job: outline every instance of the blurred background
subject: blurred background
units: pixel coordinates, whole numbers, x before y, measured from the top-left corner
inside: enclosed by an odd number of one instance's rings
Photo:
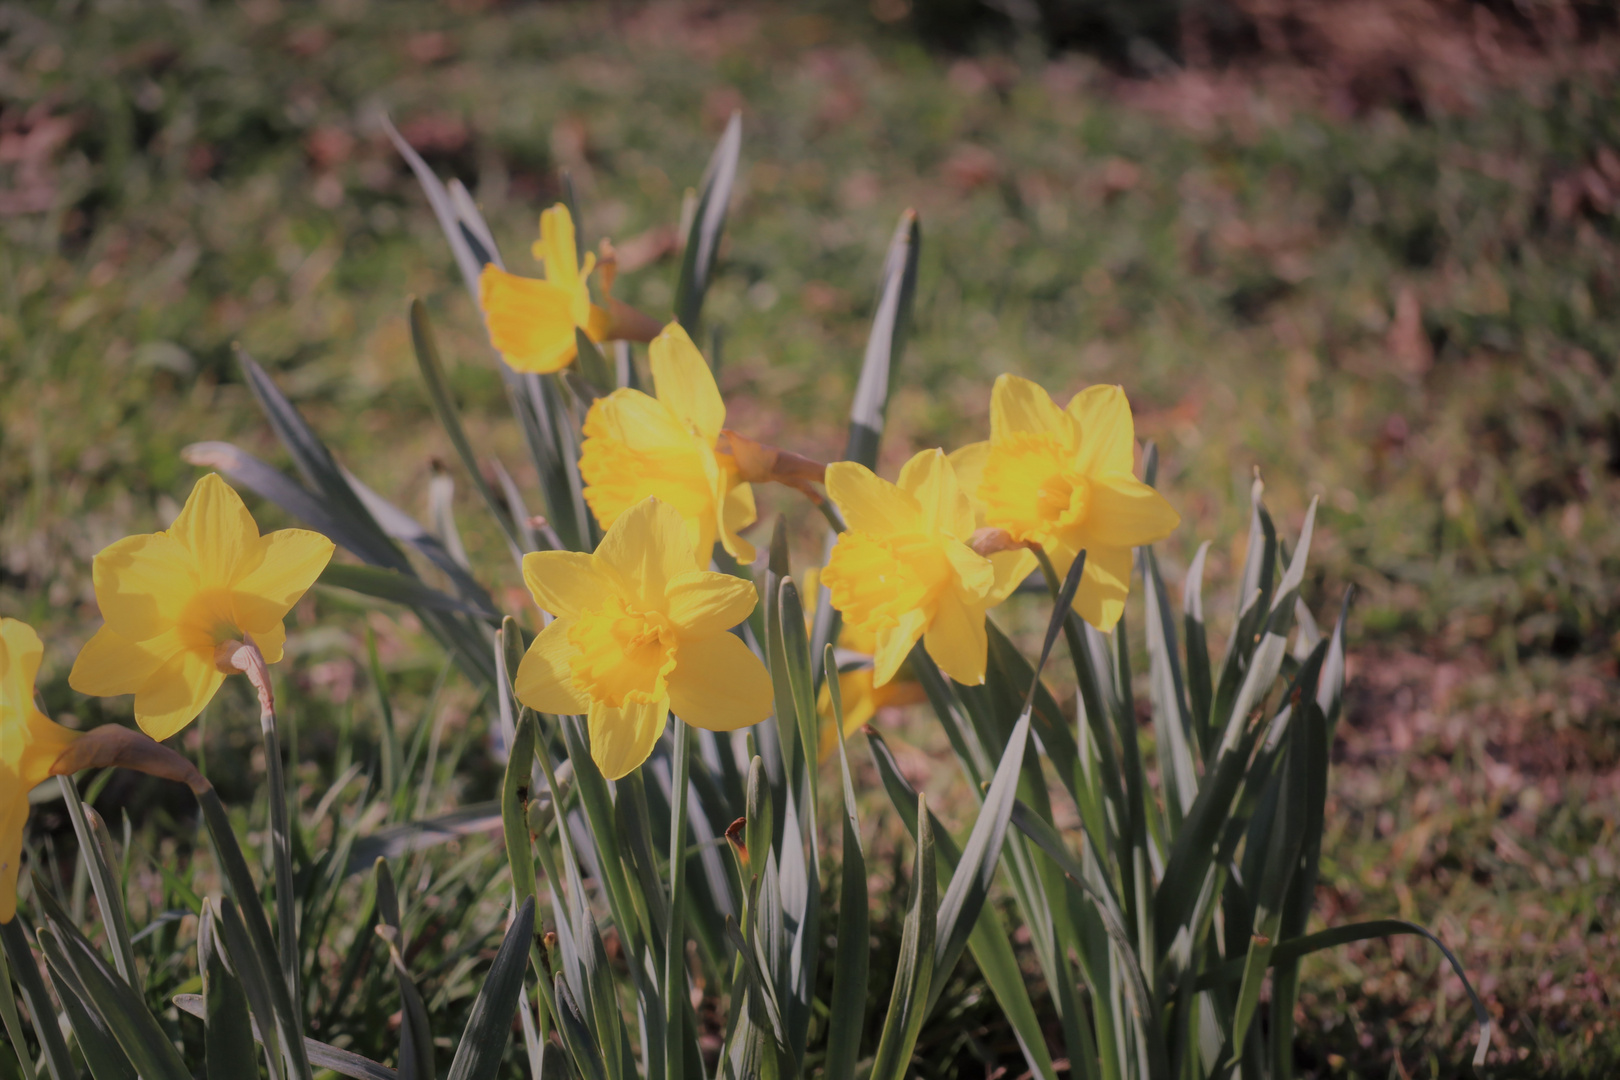
[[[381,131],[385,112],[439,173],[468,183],[517,272],[537,272],[526,251],[566,169],[578,193],[587,243],[611,235],[619,250],[618,296],[665,318],[673,298],[681,204],[733,110],[744,118],[743,169],[706,317],[733,428],[822,459],[837,456],[886,242],[902,209],[916,207],[924,231],[917,315],[884,448],[890,471],[915,449],[985,438],[990,380],[1004,370],[1039,380],[1060,399],[1094,381],[1123,383],[1162,459],[1159,482],[1184,519],[1160,555],[1173,584],[1200,541],[1213,540],[1209,575],[1229,608],[1255,469],[1290,541],[1312,497],[1322,500],[1308,600],[1325,620],[1355,584],[1349,712],[1339,731],[1319,908],[1327,922],[1396,914],[1434,926],[1469,966],[1498,1017],[1497,1057],[1528,1075],[1600,1076],[1620,1065],[1620,529],[1620,390],[1620,7],[1572,0],[812,0],[793,3],[159,2],[22,2],[0,5],[0,614],[28,619],[47,637],[44,696],[64,723],[127,719],[128,700],[85,701],[65,686],[71,657],[98,623],[88,569],[94,551],[124,534],[166,526],[197,474],[177,456],[187,442],[223,438],[283,463],[231,359],[237,341],[267,366],[355,474],[425,519],[429,478],[453,454],[431,415],[408,341],[406,297],[427,300],[476,444],[531,484],[483,331],[418,186]],[[1342,949],[1307,965],[1300,1053],[1320,1075],[1437,1075],[1465,1056],[1472,1018],[1438,955],[1401,940]],[[299,610],[286,677],[312,716],[353,707],[363,629],[376,631],[390,672],[425,691],[443,661],[406,619],[323,590]],[[245,706],[225,702],[186,737],[253,776]],[[510,611],[529,607],[497,537],[470,511],[467,547]],[[815,551],[803,503],[769,493],[761,513],[788,512]],[[305,732],[310,785],[319,782],[320,727]],[[452,723],[484,730],[470,691]],[[493,772],[469,766],[467,789],[486,797]],[[266,529],[291,522],[255,502]]]

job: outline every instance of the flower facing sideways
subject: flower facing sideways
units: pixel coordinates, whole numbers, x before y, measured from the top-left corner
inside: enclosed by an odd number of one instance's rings
[[[617,338],[645,341],[657,332],[657,324],[640,312],[609,297],[606,310],[592,302],[588,282],[597,265],[596,255],[587,252],[582,266],[578,255],[574,223],[567,207],[560,203],[541,213],[539,241],[532,246],[533,255],[543,262],[545,279],[532,279],[512,274],[493,264],[486,264],[480,276],[480,300],[492,342],[510,367],[522,372],[547,373],[559,371],[574,361],[577,347],[576,328],[594,343]],[[609,254],[603,264],[603,291],[611,290],[613,263]]]
[[[28,792],[55,772],[53,767],[79,734],[55,724],[38,711],[34,703],[34,684],[44,648],[34,629],[15,619],[0,619],[0,923],[10,922],[16,910],[16,884],[20,866],[23,834],[29,811]]]
[[[293,528],[262,535],[239,496],[218,475],[208,474],[196,484],[179,516],[166,531],[127,537],[99,552],[93,563],[94,589],[105,623],[80,652],[68,679],[72,687],[82,693],[105,697],[133,692],[135,717],[142,730],[155,739],[167,739],[195,718],[216,692],[227,672],[215,663],[218,647],[251,636],[268,663],[280,660],[285,636],[282,619],[327,565],[334,550],[332,542],[318,533]]]
[[[755,521],[756,510],[751,486],[740,478],[737,460],[716,446],[730,447],[729,438],[723,439],[726,408],[706,361],[680,326],[671,322],[648,348],[656,398],[633,389],[620,389],[592,404],[584,422],[580,464],[585,500],[604,529],[630,509],[653,495],[676,511],[685,523],[696,559],[706,564],[716,538],[739,562],[752,562],[755,548],[737,533]]]
[[[737,577],[697,569],[685,520],[671,505],[649,498],[616,517],[594,554],[554,551],[527,554],[523,562],[524,578],[538,605],[556,617],[534,640],[520,665],[514,687],[519,700],[542,713],[587,715],[592,759],[608,779],[618,779],[640,766],[658,741],[671,709],[689,724],[716,731],[731,730],[763,721],[773,706],[772,684],[764,665],[730,629],[746,619],[758,600],[753,585]]]
[[[984,613],[1005,598],[1035,566],[1033,553],[1021,549],[980,556],[967,545],[976,527],[975,512],[944,453],[931,449],[917,454],[902,468],[897,486],[881,479],[861,465],[844,461],[827,466],[826,488],[849,526],[836,543],[822,579],[831,591],[832,602],[855,632],[870,634],[875,645],[873,687],[888,685],[918,639],[941,669],[957,681],[972,686],[984,682],[988,643]]]
[[[1006,531],[1015,542],[1039,544],[1049,556],[1059,577],[1065,576],[1080,550],[1088,552],[1074,607],[1082,618],[1103,631],[1111,630],[1120,618],[1129,589],[1132,548],[1164,539],[1179,525],[1179,517],[1162,496],[1133,475],[1134,423],[1123,388],[1095,385],[1076,394],[1066,409],[1059,409],[1046,392],[1034,382],[1002,374],[991,392],[991,440],[964,447],[951,456],[959,476],[978,504],[985,526]]]

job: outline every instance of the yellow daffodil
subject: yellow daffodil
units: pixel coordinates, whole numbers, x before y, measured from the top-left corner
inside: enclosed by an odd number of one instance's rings
[[[194,719],[216,692],[229,670],[215,662],[218,647],[251,636],[268,663],[281,659],[285,635],[282,620],[329,562],[334,546],[324,535],[292,528],[263,535],[239,496],[218,475],[208,474],[196,484],[179,516],[167,531],[128,537],[100,551],[93,563],[93,585],[105,624],[81,650],[68,679],[79,692],[102,697],[133,693],[135,717],[142,730],[157,740],[168,738]]]
[[[730,730],[763,721],[773,706],[772,684],[764,665],[730,629],[746,619],[758,600],[753,586],[740,578],[696,569],[687,523],[672,505],[648,498],[616,517],[594,554],[558,551],[531,553],[523,559],[524,578],[538,605],[556,617],[530,646],[516,674],[515,691],[521,701],[542,713],[587,715],[592,758],[605,776],[616,780],[645,761],[663,731],[671,709],[689,724],[716,731]]]
[[[480,276],[480,303],[493,344],[513,370],[545,374],[562,370],[575,360],[577,347],[576,328],[594,342],[613,340],[649,341],[659,332],[659,322],[610,295],[617,261],[610,244],[604,239],[602,261],[589,252],[580,263],[571,213],[560,203],[541,214],[541,239],[531,247],[535,257],[543,261],[544,280],[521,277],[487,263]],[[588,283],[591,273],[600,266],[605,308],[592,302]]]
[[[973,686],[984,681],[987,647],[984,612],[1002,601],[1035,566],[1034,555],[1022,549],[981,556],[968,545],[976,526],[975,512],[946,456],[936,449],[917,453],[901,470],[898,486],[883,480],[861,465],[844,461],[827,466],[825,487],[847,522],[822,576],[833,602],[853,630],[874,636],[873,687],[888,685],[919,638],[939,668],[959,682]]]
[[[843,733],[845,738],[851,737],[883,709],[920,703],[926,699],[926,694],[904,664],[894,679],[882,686],[874,686],[874,669],[870,660],[877,648],[875,635],[871,631],[844,624],[840,630],[837,660],[840,666],[838,684],[843,715]],[[817,708],[826,722],[821,726],[819,753],[823,761],[835,752],[837,736],[834,728],[830,686],[823,681]],[[808,624],[813,622],[819,597],[818,570],[813,567],[804,573],[804,597]]]
[[[1099,630],[1111,630],[1121,617],[1129,587],[1133,547],[1161,541],[1175,529],[1181,520],[1165,499],[1133,474],[1134,427],[1129,404],[1121,386],[1095,385],[1076,394],[1062,410],[1033,382],[1004,374],[996,380],[991,398],[991,440],[964,447],[951,456],[958,475],[975,499],[987,527],[1003,530],[1016,542],[1038,544],[1047,552],[1059,577],[1066,574],[1080,549],[1088,553],[1074,605],[1075,612]]]
[[[29,811],[28,792],[53,774],[54,765],[79,734],[49,721],[34,705],[34,686],[43,651],[40,639],[32,628],[16,619],[0,619],[0,923],[10,922],[16,910],[16,886],[20,865],[24,829]]]
[[[630,509],[653,495],[676,511],[685,522],[695,559],[706,566],[716,537],[733,557],[744,563],[754,560],[754,547],[737,533],[755,521],[756,511],[751,485],[742,481],[724,429],[726,408],[707,363],[680,325],[671,322],[651,343],[648,354],[657,398],[633,389],[619,389],[593,403],[584,421],[580,465],[585,500],[604,529]]]

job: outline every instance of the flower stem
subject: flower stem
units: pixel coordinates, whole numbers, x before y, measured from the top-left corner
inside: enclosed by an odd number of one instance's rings
[[[258,697],[266,763],[272,842],[272,859],[275,878],[279,957],[293,1007],[302,1024],[301,964],[297,922],[297,907],[291,856],[291,831],[274,700],[267,663],[251,636],[247,635],[230,658],[231,665],[246,674]]]

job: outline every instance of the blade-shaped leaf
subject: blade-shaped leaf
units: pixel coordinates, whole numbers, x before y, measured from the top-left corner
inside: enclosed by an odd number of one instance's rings
[[[205,1028],[204,1051],[208,1076],[256,1076],[258,1052],[250,1016],[247,996],[241,981],[227,963],[222,946],[217,942],[212,904],[204,906],[198,929],[198,968],[203,981],[203,996]]]
[[[313,1039],[305,1038],[306,1052],[312,1064],[356,1080],[397,1080],[398,1073],[394,1070],[356,1054]],[[179,1010],[195,1017],[206,1018],[208,1008],[203,996],[192,994],[176,994],[172,1000]],[[253,1022],[251,1030],[253,1039],[260,1040],[262,1036],[257,1024]],[[220,1075],[233,1076],[237,1073],[225,1073]]]
[[[823,1068],[824,1080],[853,1080],[859,1055],[861,1031],[864,1025],[870,955],[869,932],[870,916],[866,865],[860,839],[857,807],[843,733],[844,722],[839,680],[835,677],[828,680],[837,744],[844,809],[840,874],[840,896],[833,981],[829,1008],[827,1044]],[[827,645],[823,665],[828,672],[838,670],[831,645]]]
[[[935,949],[936,881],[933,825],[924,795],[919,795],[917,809],[918,837],[913,865],[911,901],[903,930],[901,950],[885,1022],[869,1076],[871,1080],[902,1080],[909,1068],[914,1047],[928,1008],[934,969]]]
[[[695,338],[705,295],[710,283],[739,165],[742,132],[740,112],[733,112],[705,170],[690,227],[686,237],[676,291],[675,314],[677,321]]]
[[[886,254],[874,316],[852,405],[845,458],[875,469],[891,389],[904,347],[914,301],[920,236],[916,211],[908,209],[902,214]]]
[[[525,898],[514,917],[476,998],[448,1075],[448,1080],[492,1080],[500,1066],[523,982],[523,975],[534,930],[534,897]]]

